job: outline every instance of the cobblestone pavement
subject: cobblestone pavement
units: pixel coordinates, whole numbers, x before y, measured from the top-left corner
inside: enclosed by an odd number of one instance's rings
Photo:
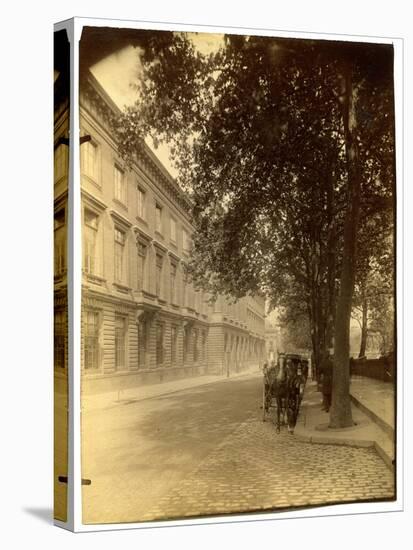
[[[227,514],[249,511],[265,511],[336,503],[390,499],[394,497],[394,482],[393,475],[374,450],[332,445],[318,445],[299,442],[285,431],[277,435],[271,422],[263,423],[256,417],[244,423],[221,445],[206,458],[193,473],[182,481],[152,509],[147,510],[142,520],[146,520]]]
[[[278,436],[271,421],[263,423],[261,409],[262,377],[221,382],[135,403],[125,404],[107,410],[90,411],[82,416],[82,476],[92,480],[91,485],[82,487],[83,501],[83,522],[88,523],[117,523],[259,511],[360,500],[387,499],[393,497],[393,476],[374,450],[303,443],[286,433],[285,427]]]

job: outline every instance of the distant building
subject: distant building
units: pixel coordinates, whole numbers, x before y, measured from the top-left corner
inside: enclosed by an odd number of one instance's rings
[[[204,291],[196,291],[185,273],[185,265],[189,260],[192,232],[189,199],[149,148],[145,146],[131,169],[126,167],[118,153],[109,122],[119,110],[90,72],[81,83],[80,96],[81,176],[83,243],[82,320],[82,386],[84,391],[103,391],[125,388],[141,384],[207,373],[230,374],[262,361],[264,354],[264,300],[259,297],[247,297],[232,305],[221,297],[213,304],[209,303],[209,297]],[[55,250],[56,285],[65,277],[65,248],[58,245],[65,236],[64,222],[66,214],[67,146],[60,144],[55,149]],[[67,107],[57,112],[55,119],[55,143],[59,144],[59,137],[67,136]],[[58,307],[55,312],[55,324],[64,323]]]
[[[366,345],[366,350],[365,354],[368,359],[375,358],[379,357],[382,353],[381,346],[381,342],[382,340],[379,332],[369,329],[368,331]],[[353,324],[350,328],[350,356],[354,358],[358,358],[359,357],[361,341],[361,331],[359,327]]]
[[[269,361],[276,360],[279,352],[284,351],[280,349],[280,331],[278,326],[270,321],[266,320],[265,325],[265,339],[266,359]]]

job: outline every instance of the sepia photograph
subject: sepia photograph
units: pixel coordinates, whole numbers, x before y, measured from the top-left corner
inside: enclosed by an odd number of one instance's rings
[[[85,25],[79,40],[79,150],[82,258],[81,289],[81,491],[83,525],[135,523],[266,514],[346,504],[396,501],[397,466],[396,163],[394,77],[394,47],[390,39],[281,36],[236,30],[226,33],[143,29]],[[69,52],[66,31],[55,32],[54,83],[54,244],[55,518],[64,522],[67,515],[68,441],[68,251],[70,95]]]

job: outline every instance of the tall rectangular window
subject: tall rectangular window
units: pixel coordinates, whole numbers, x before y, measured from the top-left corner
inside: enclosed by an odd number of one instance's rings
[[[197,329],[194,330],[193,341],[193,355],[194,362],[198,362],[199,357],[198,338],[198,334],[199,334]]]
[[[125,239],[125,233],[119,229],[115,227],[115,255],[114,270],[115,282],[121,283],[123,280],[123,258]]]
[[[170,268],[170,299],[171,303],[175,304],[177,302],[176,297],[176,281],[177,269],[177,265],[173,263],[171,263]]]
[[[206,351],[207,335],[205,329],[202,333],[202,361],[205,362],[206,358]]]
[[[175,219],[171,217],[170,220],[170,240],[174,243],[176,243],[177,239],[176,230],[176,223]]]
[[[54,218],[54,275],[57,276],[61,275],[65,272],[66,266],[66,237],[65,214],[65,210],[63,209],[55,213]]]
[[[190,251],[191,245],[190,238],[188,233],[184,228],[183,230],[182,236],[183,240],[183,251],[188,254]]]
[[[192,330],[188,327],[184,327],[183,340],[183,362],[186,363],[188,359],[189,354],[190,342],[190,330]]]
[[[158,366],[163,364],[164,359],[163,352],[164,330],[164,326],[162,323],[158,323],[156,327],[156,365]]]
[[[97,274],[97,244],[98,216],[93,212],[85,209],[84,214],[84,225],[85,223],[84,232],[84,271],[89,274]]]
[[[81,154],[81,165],[82,173],[86,175],[92,179],[98,182],[98,148],[97,144],[92,141],[89,141],[82,144],[80,148]]]
[[[138,277],[137,283],[137,287],[139,290],[143,290],[145,286],[146,268],[146,262],[147,246],[139,241],[137,246],[138,250],[138,262],[137,279]]]
[[[146,358],[147,336],[147,322],[144,320],[140,320],[138,324],[138,364],[139,368],[145,368],[146,364]]]
[[[126,320],[124,316],[119,315],[115,315],[115,369],[125,369],[126,367]]]
[[[114,171],[114,197],[121,203],[126,205],[126,180],[124,172],[117,166],[115,164]]]
[[[94,311],[85,311],[84,316],[84,368],[87,370],[95,370],[99,368],[99,313]]]
[[[142,188],[138,187],[137,192],[137,216],[143,220],[147,219],[146,218],[146,194],[144,190]]]
[[[65,368],[65,346],[67,331],[66,320],[66,316],[65,311],[61,310],[62,311],[55,311],[54,316],[54,364],[55,368]]]
[[[163,259],[162,255],[158,254],[156,254],[156,294],[159,298],[161,296],[162,288],[162,275]]]
[[[177,348],[177,327],[173,325],[171,327],[171,364],[174,365],[176,364]]]
[[[182,275],[182,306],[185,307],[187,306],[187,275],[185,271],[184,271]]]
[[[155,213],[155,228],[158,233],[162,234],[162,207],[158,204],[156,204]]]
[[[68,172],[68,153],[69,149],[67,145],[61,144],[54,150],[54,180],[56,184],[62,178],[67,176]]]
[[[188,281],[187,284],[187,307],[193,309],[194,309],[195,305],[194,303],[195,295],[194,289],[192,283]]]

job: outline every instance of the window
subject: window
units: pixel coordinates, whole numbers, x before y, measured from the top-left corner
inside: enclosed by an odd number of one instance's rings
[[[183,230],[183,250],[185,253],[189,253],[191,245],[191,244],[188,232],[184,229]]]
[[[155,228],[157,232],[162,234],[162,207],[158,204],[156,204],[155,214]]]
[[[124,172],[117,166],[115,164],[114,171],[114,198],[123,204],[126,204],[126,180]]]
[[[183,307],[187,306],[187,274],[184,272],[182,276],[182,305]]]
[[[163,350],[164,330],[164,326],[162,323],[158,323],[156,329],[156,366],[162,365],[163,363]]]
[[[176,364],[177,342],[177,336],[178,332],[176,326],[172,325],[171,328],[171,364],[174,365]]]
[[[80,152],[81,150],[81,163],[82,173],[86,175],[92,179],[96,181],[98,180],[98,148],[97,144],[92,141],[87,141],[81,145]]]
[[[119,315],[115,315],[115,369],[126,369],[126,363],[125,359],[126,355],[125,351],[126,345],[126,321],[125,317]]]
[[[145,285],[146,269],[146,262],[147,246],[139,241],[138,244],[138,260],[137,279],[138,277],[137,283],[137,287],[139,290],[143,290]]]
[[[84,368],[87,370],[95,370],[99,368],[99,313],[95,311],[86,311],[84,314]]]
[[[162,284],[161,285],[162,279],[162,275],[163,259],[162,255],[158,254],[156,254],[156,294],[159,298],[161,296]]]
[[[170,299],[171,303],[176,303],[176,281],[177,269],[177,265],[173,263],[171,263],[170,270]]]
[[[198,339],[198,331],[196,328],[194,331],[194,336],[193,340],[194,340],[193,346],[194,352],[194,358],[193,356],[194,362],[197,362],[199,358]]]
[[[67,332],[66,321],[66,316],[64,310],[60,311],[56,311],[54,315],[54,365],[56,369],[65,368],[65,344]]]
[[[194,306],[195,292],[193,286],[191,282],[187,281],[186,289],[187,297],[187,307],[191,309],[194,309],[195,305]]]
[[[171,216],[170,223],[170,240],[175,243],[176,243],[176,221]]]
[[[58,276],[62,275],[65,271],[66,247],[66,239],[65,216],[65,210],[63,209],[55,213],[54,218],[54,275]]]
[[[138,322],[138,364],[139,368],[144,368],[146,365],[146,357],[147,335],[147,323],[144,319]]]
[[[54,150],[54,180],[56,184],[62,178],[67,176],[68,170],[68,145],[61,144]]]
[[[183,362],[186,363],[188,359],[190,343],[190,328],[185,326],[184,330],[183,341]]]
[[[137,216],[143,220],[147,219],[146,218],[146,194],[144,190],[142,188],[138,187],[137,192]]]
[[[98,224],[98,216],[93,212],[85,209],[84,216],[84,222],[85,226],[84,231],[84,271],[89,274],[97,274],[96,248]]]
[[[206,350],[207,336],[206,331],[203,331],[202,334],[202,361],[205,362],[206,360]]]
[[[119,229],[115,227],[115,234],[114,232],[115,240],[115,255],[114,270],[115,282],[121,283],[123,279],[123,256],[125,240],[125,233]]]

